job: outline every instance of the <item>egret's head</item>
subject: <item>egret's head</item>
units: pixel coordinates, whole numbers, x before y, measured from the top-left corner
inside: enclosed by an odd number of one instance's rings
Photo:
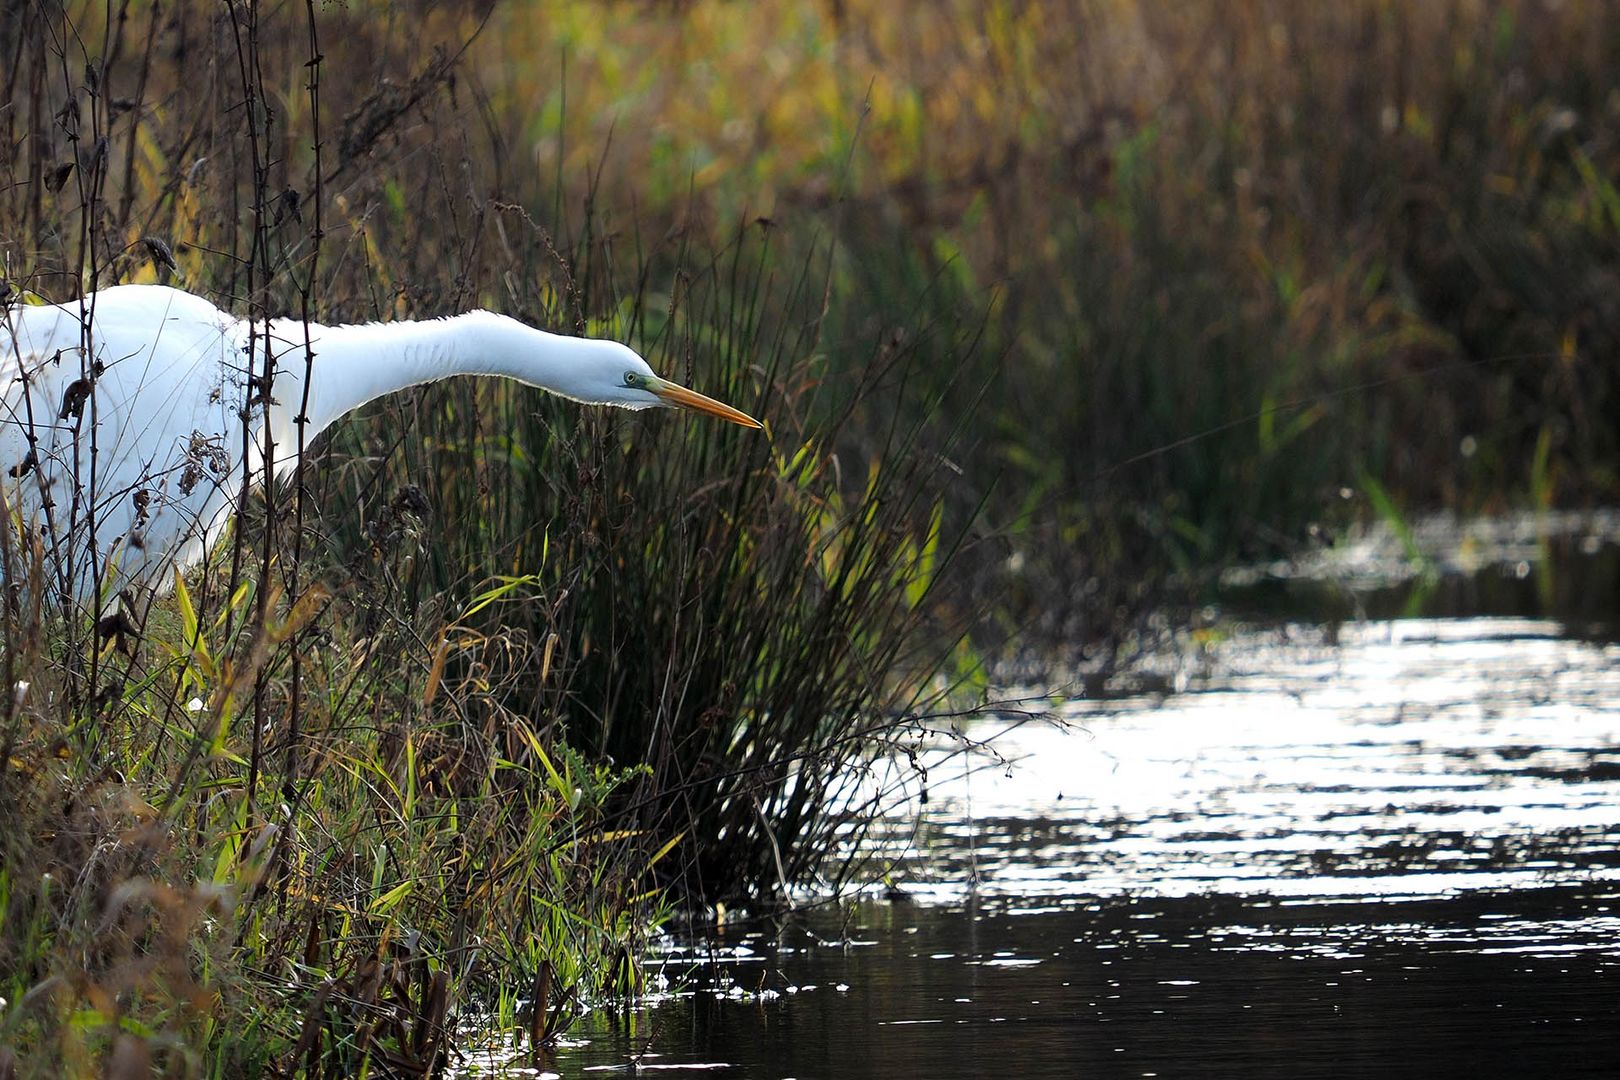
[[[588,400],[633,409],[652,407],[678,407],[703,413],[750,428],[762,428],[761,422],[732,407],[658,376],[634,350],[616,342],[603,341],[601,355],[593,360],[593,379],[598,385]]]

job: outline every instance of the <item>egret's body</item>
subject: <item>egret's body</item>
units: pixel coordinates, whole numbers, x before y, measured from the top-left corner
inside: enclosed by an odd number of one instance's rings
[[[632,408],[677,404],[757,428],[756,420],[657,377],[640,357],[619,342],[552,335],[505,317],[482,311],[440,320],[328,327],[288,319],[250,325],[197,296],[162,286],[119,286],[61,306],[15,305],[0,328],[0,479],[7,505],[44,544],[51,588],[82,598],[113,595],[129,584],[165,588],[173,571],[199,561],[232,519],[242,493],[263,479],[265,435],[270,437],[278,476],[294,465],[299,445],[298,417],[307,399],[304,444],[346,413],[386,393],[460,374],[506,376],[582,402]],[[269,397],[248,374],[262,375],[267,347],[277,363]]]

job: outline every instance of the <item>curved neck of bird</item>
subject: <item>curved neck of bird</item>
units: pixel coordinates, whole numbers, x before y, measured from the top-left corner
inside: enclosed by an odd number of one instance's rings
[[[291,467],[298,449],[298,417],[305,404],[304,386],[306,370],[311,373],[303,438],[305,446],[342,416],[386,394],[458,375],[503,376],[558,393],[569,394],[571,373],[608,342],[549,334],[497,313],[478,311],[439,320],[339,326],[308,325],[308,343],[314,362],[306,364],[305,323],[279,319],[270,330],[280,359],[272,396],[271,433],[276,443],[277,472]]]

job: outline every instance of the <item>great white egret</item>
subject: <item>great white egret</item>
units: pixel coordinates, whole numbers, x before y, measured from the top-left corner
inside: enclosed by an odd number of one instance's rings
[[[0,339],[0,484],[8,508],[43,545],[52,589],[86,600],[115,597],[125,586],[168,587],[173,569],[200,561],[234,515],[242,491],[263,479],[265,429],[271,437],[277,476],[296,464],[299,411],[308,407],[302,436],[306,444],[344,414],[393,391],[462,374],[508,377],[584,403],[635,409],[675,405],[756,429],[760,422],[733,408],[659,377],[637,353],[616,341],[555,335],[486,310],[426,321],[324,327],[288,318],[250,324],[200,297],[165,286],[125,284],[61,305],[14,304],[7,309]],[[269,392],[261,387],[267,349],[277,362]]]

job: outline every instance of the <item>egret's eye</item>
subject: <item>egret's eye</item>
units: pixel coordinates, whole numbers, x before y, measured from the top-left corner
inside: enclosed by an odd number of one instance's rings
[[[642,381],[642,376],[635,372],[625,372],[624,379],[625,385],[629,387],[636,387],[640,385]]]

